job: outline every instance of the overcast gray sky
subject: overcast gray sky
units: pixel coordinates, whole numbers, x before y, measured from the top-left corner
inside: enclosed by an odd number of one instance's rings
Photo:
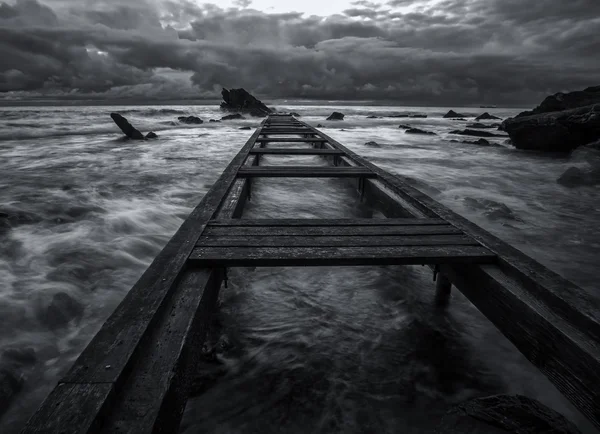
[[[0,4],[0,99],[52,97],[73,98],[218,98],[221,87],[243,87],[263,98],[383,99],[409,104],[442,105],[479,104],[524,105],[537,103],[547,94],[600,84],[600,0],[401,0],[377,1],[305,0],[295,2],[268,0],[229,0],[210,3],[182,0],[9,0]]]

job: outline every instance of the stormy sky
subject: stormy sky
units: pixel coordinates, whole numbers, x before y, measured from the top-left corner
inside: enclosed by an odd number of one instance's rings
[[[538,103],[545,95],[600,84],[600,0],[402,0],[376,1],[306,0],[295,2],[280,0],[230,0],[208,3],[189,0],[0,0],[0,100],[52,98],[71,99],[146,99],[217,98],[222,87],[243,87],[263,98],[305,98],[316,99],[391,100],[407,104],[440,105],[476,104],[527,105]]]

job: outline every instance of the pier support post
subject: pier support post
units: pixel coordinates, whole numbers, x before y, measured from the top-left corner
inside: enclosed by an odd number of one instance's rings
[[[443,307],[448,305],[451,296],[451,292],[452,284],[448,277],[442,273],[438,273],[437,276],[436,281],[435,304],[438,306]]]

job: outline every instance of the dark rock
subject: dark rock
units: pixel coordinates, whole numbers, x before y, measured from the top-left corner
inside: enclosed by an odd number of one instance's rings
[[[410,116],[407,114],[398,114],[396,115],[389,115],[386,117],[395,118],[407,118]]]
[[[376,119],[380,117],[372,115],[371,116],[367,116],[368,119]]]
[[[289,114],[292,116],[297,117],[301,117],[301,115],[296,112],[290,112]]]
[[[381,147],[381,145],[374,141],[369,141],[364,144],[365,146],[376,147]]]
[[[194,116],[190,116],[184,117],[186,116],[180,116],[182,117],[178,117],[178,120],[183,123],[190,124],[202,124],[203,122],[203,120],[198,117]]]
[[[21,391],[24,382],[23,378],[5,368],[0,368],[0,417],[7,410],[17,394]]]
[[[557,179],[557,183],[570,188],[582,186],[591,186],[600,184],[600,169],[596,168],[585,169],[585,170],[578,167],[570,167]]]
[[[468,124],[467,123],[466,128],[485,129],[490,129],[495,127],[492,125],[488,125],[480,123],[471,123],[473,124]]]
[[[77,301],[65,292],[59,292],[53,296],[50,305],[39,313],[38,317],[41,322],[52,329],[61,327],[67,325],[69,322],[82,316],[85,308]]]
[[[244,126],[239,128],[241,130],[251,130],[252,128],[248,126]]]
[[[158,138],[158,135],[157,134],[153,132],[149,132],[145,137],[147,139],[153,139]]]
[[[481,131],[469,129],[464,129],[466,130],[454,130],[449,133],[453,134],[464,135],[479,137],[506,137],[500,135],[484,131]]]
[[[222,93],[223,101],[220,106],[222,110],[241,112],[250,114],[251,116],[264,117],[273,112],[273,110],[269,108],[259,100],[252,95],[243,88],[226,90],[228,89],[223,88]]]
[[[515,215],[511,209],[506,204],[487,199],[466,197],[464,200],[465,205],[475,210],[482,211],[485,216],[492,220],[505,219],[518,221],[522,221],[519,217]]]
[[[126,118],[117,113],[111,113],[110,115],[114,122],[122,131],[128,138],[139,140],[143,140],[144,138],[143,134],[131,125]]]
[[[555,152],[569,152],[578,147],[594,141],[600,139],[600,104],[568,110],[551,112],[506,119],[501,126],[509,135],[515,147],[521,149]]]
[[[415,114],[413,115],[408,116],[411,118],[427,118],[428,116],[429,115],[421,114]]]
[[[340,112],[334,112],[325,120],[344,120],[344,114]]]
[[[562,415],[537,401],[520,395],[497,395],[488,397],[469,400],[458,405],[447,413],[442,420],[436,431],[437,434],[504,434],[508,433],[517,434],[581,434],[579,429]]]
[[[538,114],[545,113],[568,110],[596,104],[600,104],[600,86],[588,87],[582,91],[578,91],[567,93],[559,93],[546,97],[539,106],[530,111],[525,111],[516,116],[516,118]]]
[[[400,123],[399,128],[407,129],[411,129],[412,127],[412,126],[405,124],[401,124]]]
[[[503,143],[507,145],[511,145],[513,144],[511,139],[506,139]]]
[[[245,119],[245,117],[239,113],[237,113],[235,114],[227,115],[221,118],[221,121],[230,120],[236,120]]]
[[[406,130],[405,133],[409,134],[413,134],[432,135],[436,135],[436,133],[426,131],[416,128],[410,128]]]
[[[211,119],[210,118],[209,123],[218,123],[222,122],[219,120]]]
[[[468,116],[464,114],[460,114],[452,110],[451,110],[442,117],[444,118],[463,118]]]
[[[462,143],[469,144],[480,145],[484,146],[488,146],[493,145],[493,144],[485,139],[482,138],[476,141],[462,141]]]
[[[476,121],[485,120],[501,120],[501,118],[491,115],[487,112],[486,112],[475,118]]]
[[[452,120],[467,121],[467,119],[463,118],[452,118]]]
[[[316,128],[320,128],[325,127],[321,124],[318,124]]]

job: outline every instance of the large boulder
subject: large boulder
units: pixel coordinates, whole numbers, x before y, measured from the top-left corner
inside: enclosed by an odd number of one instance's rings
[[[502,119],[496,116],[492,115],[491,115],[487,112],[484,113],[475,118],[476,121],[485,120],[500,120]]]
[[[198,117],[189,115],[191,116],[182,116],[178,117],[178,119],[181,123],[190,124],[202,124],[203,122],[203,120]]]
[[[344,114],[340,112],[335,112],[335,111],[325,120],[344,120]]]
[[[268,107],[244,89],[243,88],[226,90],[228,89],[223,88],[222,93],[223,101],[220,106],[223,110],[247,113],[252,116],[261,117],[265,117],[274,111]]]
[[[132,139],[141,140],[145,138],[143,134],[138,130],[131,125],[126,118],[117,113],[111,113],[110,115],[113,120],[116,124],[123,132],[126,136]]]
[[[578,147],[594,141],[600,139],[600,103],[568,110],[549,112],[507,119],[502,124],[502,129],[508,133],[515,148],[533,150],[556,152],[569,152]]]
[[[488,397],[469,400],[458,405],[447,413],[436,430],[436,434],[515,434],[519,433],[528,434],[582,434],[579,429],[562,415],[537,401],[520,395],[498,395]]]
[[[546,113],[567,110],[596,104],[600,104],[600,86],[596,86],[592,87],[588,87],[582,91],[576,91],[568,93],[564,93],[560,92],[545,98],[540,105],[530,111],[521,112],[521,113],[515,117],[521,117],[530,116],[536,114]]]
[[[469,116],[467,115],[458,113],[452,110],[451,110],[442,117],[444,118],[464,118]]]
[[[234,114],[228,115],[222,117],[221,120],[221,121],[230,120],[238,120],[245,119],[245,117],[239,113]]]

